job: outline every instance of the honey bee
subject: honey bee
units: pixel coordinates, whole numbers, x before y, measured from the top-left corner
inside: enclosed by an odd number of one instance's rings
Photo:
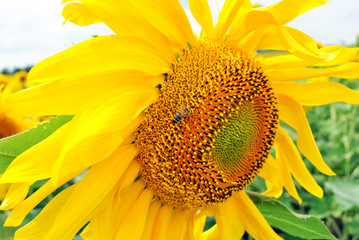
[[[192,111],[190,107],[188,106],[182,106],[181,108],[180,106],[178,112],[174,115],[173,119],[173,123],[175,124],[181,121],[182,119],[187,117],[191,115],[192,113]]]

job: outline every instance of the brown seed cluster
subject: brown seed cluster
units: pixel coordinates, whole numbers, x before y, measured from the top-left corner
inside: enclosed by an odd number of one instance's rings
[[[178,54],[177,62],[173,66],[173,70],[166,75],[158,101],[151,105],[145,112],[145,118],[139,127],[136,136],[136,144],[139,150],[139,161],[142,166],[142,173],[141,177],[154,192],[156,197],[165,204],[176,207],[185,208],[196,208],[225,201],[233,192],[244,189],[261,167],[272,147],[278,121],[276,98],[270,86],[267,78],[256,61],[234,46],[226,43],[213,41],[202,41]],[[184,114],[183,108],[191,109],[190,114]],[[176,115],[176,121],[172,120]]]

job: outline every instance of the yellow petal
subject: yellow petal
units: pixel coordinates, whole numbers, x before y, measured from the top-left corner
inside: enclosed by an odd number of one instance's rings
[[[268,25],[268,26],[258,29],[252,32],[240,41],[240,45],[245,49],[250,52],[253,52],[259,49],[280,50],[287,50],[280,40],[277,33],[277,29],[275,25]]]
[[[302,200],[299,195],[296,188],[291,175],[289,169],[287,162],[284,160],[282,155],[280,151],[276,151],[276,161],[281,172],[280,174],[282,175],[283,179],[283,183],[285,188],[290,195],[297,200],[300,205],[302,202]],[[278,149],[278,144],[277,146],[276,142],[274,143],[275,149]]]
[[[262,193],[262,194],[267,196],[279,198],[282,194],[283,190],[283,176],[281,172],[281,167],[277,165],[280,164],[270,155],[269,155],[261,170],[260,171],[259,176],[265,179],[267,188],[266,192]]]
[[[315,141],[304,111],[300,104],[292,98],[286,95],[282,94],[278,94],[280,118],[281,119],[297,131],[297,145],[302,154],[320,171],[325,174],[330,175],[336,175],[327,165],[324,161],[320,153]]]
[[[240,239],[243,235],[245,231],[245,228],[243,224],[240,220],[241,218],[237,204],[237,203],[233,197],[227,199],[225,203],[221,203],[217,208],[216,217],[216,222],[218,230],[218,239],[229,239],[227,240],[236,239]]]
[[[194,38],[191,27],[184,11],[179,2],[174,0],[166,1],[147,0],[127,1],[105,0],[100,2],[93,0],[81,0],[82,3],[95,15],[100,19],[115,32],[118,34],[122,34],[131,36],[135,36],[141,39],[148,39],[151,43],[156,39],[163,38],[175,45],[184,47],[187,46],[187,42],[192,42]]]
[[[123,177],[121,178],[117,187],[115,198],[115,200],[116,200],[118,196],[117,194],[122,194],[127,188],[132,187],[133,184],[136,178],[139,176],[141,167],[137,160],[134,161],[133,160],[128,168],[127,168],[125,173]],[[121,204],[120,203],[119,200],[117,203]]]
[[[244,20],[248,13],[252,10],[253,6],[250,0],[244,0],[242,6],[238,9],[237,14],[236,14],[228,31],[228,34],[226,39],[231,42],[236,43],[242,38],[243,38],[243,33],[245,32],[243,28],[245,28]]]
[[[359,62],[352,62],[333,67],[321,68],[304,68],[284,69],[280,69],[266,70],[266,74],[271,81],[288,81],[304,79],[323,76],[328,76],[341,78],[352,79],[359,78]]]
[[[165,36],[172,42],[183,48],[187,47],[187,42],[194,42],[195,40],[192,29],[186,14],[179,1],[175,0],[160,1],[154,0],[138,0],[132,2],[140,13],[143,16]],[[137,11],[133,14],[138,14]],[[131,25],[132,28],[132,22]]]
[[[153,197],[153,191],[147,188],[141,194],[136,200],[130,207],[129,211],[125,214],[124,220],[120,226],[115,239],[119,239],[140,240],[142,235],[143,230],[146,223],[146,220],[149,207]]]
[[[282,239],[274,231],[267,222],[263,216],[243,190],[234,194],[233,197],[237,205],[238,209],[237,211],[240,217],[240,221],[244,224],[246,230],[253,238],[258,239],[269,240]]]
[[[89,221],[92,216],[97,210],[101,209],[105,206],[103,201],[110,195],[118,181],[134,157],[137,153],[137,149],[132,145],[120,148],[114,152],[111,156],[102,162],[93,166],[79,183],[71,196],[63,207],[61,214],[57,216],[55,222],[47,234],[47,239],[71,239],[84,224]],[[96,188],[96,191],[91,190]]]
[[[284,0],[277,3],[267,7],[254,8],[249,11],[244,15],[239,18],[234,24],[233,28],[229,31],[228,39],[233,41],[235,39],[239,40],[248,34],[258,29],[269,27],[269,25],[283,25],[287,23],[296,17],[305,12],[311,9],[319,6],[323,4],[328,1],[322,0],[306,0],[302,1],[288,0]]]
[[[14,239],[19,239],[34,240],[45,239],[46,234],[50,228],[51,228],[55,221],[56,217],[60,213],[63,206],[73,192],[77,185],[78,184],[74,184],[61,192],[54,197],[44,208],[35,219],[23,227],[16,231]],[[66,239],[64,238],[58,238],[61,239]]]
[[[260,11],[256,9],[253,9],[245,14],[242,18],[241,21],[237,21],[234,25],[232,30],[229,33],[229,37],[231,40],[235,39],[239,40],[243,38],[247,35],[256,30],[262,31],[262,29],[267,27],[271,25],[275,25],[277,24],[275,20],[271,14],[265,11]],[[234,34],[236,35],[232,37],[231,35],[235,35]],[[237,26],[239,25],[240,27]]]
[[[170,239],[185,239],[185,235],[187,226],[187,222],[189,221],[189,213],[187,210],[181,209],[174,209],[174,216],[169,226],[170,231],[168,231],[168,235],[167,238]]]
[[[300,104],[306,106],[315,106],[327,104],[335,102],[344,102],[352,104],[359,104],[359,92],[351,89],[341,84],[332,82],[313,82],[303,83],[285,82],[280,83],[273,83],[272,85],[274,89],[277,93],[282,93],[287,95],[291,97],[296,100]]]
[[[348,48],[343,46],[339,46],[333,45],[334,46],[329,46],[319,49],[320,54],[324,55],[328,55],[327,60],[323,63],[316,64],[319,66],[324,66],[341,64],[351,62],[356,62],[358,61],[359,51],[359,47],[353,48]]]
[[[80,234],[81,237],[85,240],[95,240],[95,239],[92,234],[92,225],[90,222],[83,230]]]
[[[358,61],[357,60],[359,48],[348,48],[341,46],[330,46],[319,49],[320,56],[323,56],[323,61],[320,61],[313,64],[298,57],[294,55],[287,55],[270,57],[262,59],[263,69],[276,69],[295,68],[307,66],[311,65],[318,66],[328,66],[332,65],[332,66],[345,63]]]
[[[84,170],[82,170],[74,172],[57,185],[55,185],[53,181],[49,180],[42,186],[36,191],[19,204],[13,209],[12,210],[7,218],[5,223],[4,226],[17,226],[21,224],[23,220],[29,212],[33,209],[46,197],[59,187],[69,180],[72,179],[81,173]]]
[[[218,231],[218,227],[219,226],[215,225],[214,226],[206,231],[202,234],[200,239],[203,240],[215,240],[219,239],[218,234],[219,234]]]
[[[141,72],[133,71],[129,71],[113,70],[115,71],[104,72],[75,77],[68,77],[52,81],[30,88],[15,93],[6,98],[7,104],[13,109],[26,116],[64,115],[73,115],[79,112],[82,107],[86,103],[96,95],[111,90],[133,91],[144,86],[154,87],[163,81],[163,76],[151,76]]]
[[[283,25],[291,21],[298,16],[311,9],[315,8],[324,4],[330,0],[303,0],[299,1],[295,0],[283,0],[275,4],[265,7],[258,8],[263,11],[268,11],[275,18],[278,23],[278,24]]]
[[[116,92],[107,92],[89,102],[82,110],[80,114],[74,117],[72,121],[72,128],[68,133],[68,137],[65,141],[59,157],[53,167],[53,177],[55,182],[63,176],[72,171],[86,167],[100,161],[113,152],[113,150],[117,147],[137,128],[139,121],[135,121],[138,115],[156,99],[157,95],[157,89],[153,88],[147,89],[142,86],[142,89],[136,89],[136,91],[130,92],[114,91]]]
[[[214,33],[213,22],[212,15],[207,0],[190,0],[188,1],[190,10],[192,14],[196,20],[202,27],[203,29],[207,34],[209,38],[212,38]]]
[[[169,225],[173,217],[173,208],[167,205],[163,205],[159,210],[155,220],[154,223],[152,233],[152,238],[158,240],[168,240],[167,235],[169,230]]]
[[[206,215],[201,212],[199,212],[195,210],[189,210],[189,214],[190,214],[189,218],[187,222],[187,231],[186,235],[188,240],[196,240],[200,238],[201,234],[203,231],[206,219]]]
[[[215,27],[215,34],[216,38],[218,38],[224,40],[226,36],[228,30],[234,18],[241,7],[246,0],[226,0],[222,9],[219,15],[217,23]]]
[[[30,185],[34,182],[25,182],[23,183],[15,183],[11,184],[1,204],[0,209],[1,210],[6,210],[11,209],[15,207],[23,201],[26,197],[28,193]]]
[[[0,201],[3,201],[7,192],[11,185],[10,183],[3,183],[5,184],[0,184]]]
[[[143,192],[145,187],[145,183],[144,182],[140,180],[141,181],[137,181],[131,185],[123,192],[118,195],[117,193],[116,195],[113,207],[113,218],[114,223],[113,228],[115,231],[119,229],[125,220],[126,222],[126,216],[127,212],[131,211],[131,206],[135,203],[138,198]],[[142,234],[142,230],[143,229],[139,230]],[[118,189],[117,192],[119,192]]]
[[[62,15],[65,19],[65,20],[64,24],[66,21],[69,21],[80,26],[85,26],[96,23],[103,22],[93,14],[87,7],[82,4],[75,2],[71,2],[67,4],[66,4],[63,10]]]
[[[90,220],[91,229],[88,229],[89,233],[83,233],[86,235],[90,235],[91,239],[113,239],[116,233],[119,224],[124,220],[124,216],[128,210],[131,205],[141,193],[144,188],[144,184],[142,181],[138,181],[133,185],[135,179],[138,175],[139,171],[139,164],[136,162],[134,160],[123,175],[118,184],[115,195],[111,198],[109,203],[97,214],[93,216]]]
[[[43,141],[35,145],[24,152],[14,159],[0,179],[0,183],[11,182],[29,182],[49,178],[51,177],[51,173],[55,158],[58,158],[60,150],[62,146],[63,139],[67,136],[71,122],[68,122]]]
[[[117,70],[133,70],[138,71],[140,68],[142,72],[152,75],[158,75],[170,71],[170,59],[174,58],[173,54],[169,55],[161,54],[150,44],[143,40],[131,37],[119,36],[114,35],[110,36],[103,36],[90,39],[82,42],[64,51],[54,55],[42,61],[33,67],[29,73],[28,78],[31,86],[63,78],[81,76]],[[166,50],[166,44],[160,47]]]
[[[142,240],[148,240],[152,239],[152,230],[157,216],[160,208],[161,207],[161,203],[157,200],[156,202],[156,200],[152,202],[149,208],[146,221],[146,225],[145,225],[141,239]]]
[[[281,42],[286,49],[290,52],[307,61],[319,61],[323,59],[320,55],[316,42],[306,34],[294,28],[282,26],[278,26],[277,29],[278,36]]]
[[[295,145],[289,136],[283,128],[279,127],[277,130],[275,140],[277,144],[278,148],[275,150],[280,152],[290,171],[299,184],[304,187],[307,191],[316,196],[321,198],[323,196],[323,192],[322,188],[318,185],[308,170],[303,161]]]
[[[115,232],[113,220],[113,199],[111,199],[108,205],[105,206],[95,217],[91,218],[90,222],[86,228],[81,232],[81,236],[85,239],[87,238],[96,240],[105,239],[113,239],[114,233]]]

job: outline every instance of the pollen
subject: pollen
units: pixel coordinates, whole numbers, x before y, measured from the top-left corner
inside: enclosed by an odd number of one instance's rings
[[[277,100],[268,80],[258,63],[239,48],[228,43],[212,41],[201,41],[176,55],[176,60],[171,71],[165,74],[165,80],[161,85],[159,99],[145,110],[144,119],[137,130],[135,143],[139,151],[138,160],[142,166],[141,177],[154,192],[157,199],[170,206],[191,209],[216,204],[223,202],[231,196],[233,192],[243,190],[258,173],[266,159],[273,145],[278,119]],[[186,114],[184,108],[191,114]]]

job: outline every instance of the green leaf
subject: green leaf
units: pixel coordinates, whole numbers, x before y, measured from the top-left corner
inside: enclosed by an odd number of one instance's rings
[[[326,227],[321,220],[316,217],[293,213],[290,209],[276,199],[267,197],[257,193],[246,191],[247,194],[252,200],[270,225],[275,227],[293,236],[302,238],[307,239],[336,239],[330,232]]]
[[[49,119],[51,121],[38,124],[37,126],[26,131],[22,133],[17,134],[10,137],[1,139],[0,142],[0,174],[4,173],[4,172],[13,160],[20,154],[31,147],[47,138],[49,136],[55,131],[73,118],[73,116],[58,116]]]
[[[359,183],[357,182],[356,182],[355,182],[333,181],[335,182],[327,182],[325,183],[325,187],[333,192],[335,201],[339,204],[345,209],[342,210],[347,210],[353,207],[359,207]]]
[[[330,216],[339,217],[342,215],[343,211],[342,207],[338,204],[337,204],[332,196],[326,196],[322,199],[314,197],[307,203],[310,208],[309,209],[309,214],[320,218],[326,218]]]
[[[355,214],[349,223],[348,226],[350,232],[358,238],[359,238],[359,227],[358,229],[359,223],[359,214]]]

